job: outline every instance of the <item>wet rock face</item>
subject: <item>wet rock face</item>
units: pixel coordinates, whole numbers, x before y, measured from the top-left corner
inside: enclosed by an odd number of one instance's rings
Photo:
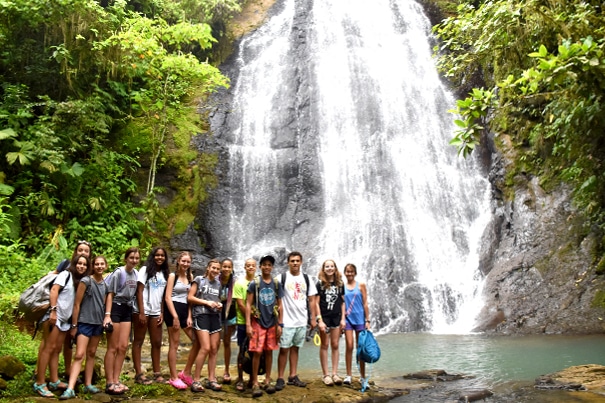
[[[569,190],[562,186],[548,193],[539,186],[539,178],[521,175],[516,178],[514,200],[510,201],[495,198],[494,220],[486,230],[482,263],[482,270],[487,276],[484,290],[485,305],[475,330],[502,333],[600,333],[605,331],[603,320],[604,309],[591,307],[596,291],[603,287],[603,276],[594,275],[591,251],[597,241],[582,230],[583,222],[573,207]],[[506,161],[501,156],[494,159],[495,163],[490,176],[495,189],[501,186]]]

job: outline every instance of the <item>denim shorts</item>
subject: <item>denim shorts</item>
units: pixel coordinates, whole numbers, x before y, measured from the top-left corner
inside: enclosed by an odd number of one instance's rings
[[[100,336],[103,332],[103,325],[101,324],[96,324],[78,323],[78,328],[76,336],[83,335],[89,338],[95,336]]]
[[[133,309],[131,305],[127,304],[119,304],[113,301],[111,315],[111,319],[112,323],[132,322],[132,315]]]

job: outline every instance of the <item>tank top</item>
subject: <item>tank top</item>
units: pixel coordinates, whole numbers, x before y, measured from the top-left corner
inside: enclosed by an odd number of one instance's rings
[[[361,292],[359,288],[359,282],[356,282],[354,288],[350,290],[345,286],[345,308],[346,318],[348,322],[352,325],[365,325],[365,314],[363,304],[363,298]],[[351,309],[351,304],[353,305]]]
[[[173,288],[171,296],[173,302],[177,302],[187,304],[187,298],[191,284],[183,284],[180,280],[176,279]]]

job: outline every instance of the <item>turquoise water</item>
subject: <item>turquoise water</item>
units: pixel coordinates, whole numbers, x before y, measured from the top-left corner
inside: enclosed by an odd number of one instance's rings
[[[527,336],[446,335],[422,334],[390,334],[378,337],[382,355],[380,361],[372,366],[371,377],[378,383],[407,373],[429,369],[442,369],[450,373],[462,373],[476,376],[476,383],[489,388],[493,388],[513,382],[532,382],[536,377],[561,370],[570,366],[585,364],[598,364],[605,365],[605,335],[575,336],[551,335]],[[299,372],[310,377],[320,377],[321,372],[318,359],[318,348],[311,343],[306,343],[300,354]],[[341,356],[339,373],[344,374],[344,339],[340,344]],[[356,367],[353,372],[357,374]]]

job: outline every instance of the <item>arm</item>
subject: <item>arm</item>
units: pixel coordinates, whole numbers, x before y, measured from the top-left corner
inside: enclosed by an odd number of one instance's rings
[[[367,302],[367,289],[365,284],[364,283],[360,283],[359,287],[362,295],[362,300],[364,312],[365,320],[365,325],[366,329],[370,329],[370,317],[369,310]]]
[[[314,311],[316,314],[312,313],[312,316],[315,316],[317,321],[317,325],[319,329],[322,333],[326,331],[326,324],[325,324],[321,315],[320,302],[320,298],[319,294],[315,296],[314,300],[315,302],[314,307]]]
[[[136,293],[137,303],[139,311],[139,321],[141,325],[146,325],[147,319],[145,315],[144,308],[143,291],[145,286],[144,283],[138,282],[137,283],[137,288]]]
[[[168,308],[168,312],[163,314],[172,315],[173,319],[173,329],[180,329],[180,324],[177,312],[176,312],[172,298],[172,293],[174,289],[174,285],[176,284],[176,274],[172,273],[168,276],[165,292],[165,299],[166,307]],[[162,305],[162,311],[163,309],[163,304]]]
[[[113,301],[114,293],[112,292],[108,292],[106,296],[105,307],[105,313],[104,317],[103,326],[104,326],[109,323],[111,323],[111,312]]]
[[[346,326],[346,306],[344,298],[344,294],[342,294],[341,297],[342,300],[341,305],[341,315],[340,326],[341,332],[343,332]]]
[[[276,333],[277,341],[279,342],[283,329],[281,325],[283,325],[283,309],[282,300],[281,298],[277,298],[278,308],[278,313],[279,311],[278,318],[278,323],[276,327]]]
[[[315,295],[307,297],[309,298],[309,306],[311,317],[311,328],[315,328],[318,324],[317,319],[318,314],[319,316],[319,308],[318,310],[319,302],[319,298],[317,294]]]
[[[54,284],[51,288],[49,298],[50,306],[50,310],[49,325],[54,326],[57,320],[57,310],[56,312],[57,306],[58,296],[60,291],[63,287],[58,284]]]
[[[254,296],[254,294],[250,292],[247,293],[246,304],[245,312],[246,328],[246,332],[249,338],[253,337],[252,336],[251,314],[252,305]]]
[[[80,313],[81,303],[86,292],[87,287],[85,283],[80,280],[76,293],[73,310],[72,317],[72,321],[71,336],[75,338],[77,331],[78,319]]]

